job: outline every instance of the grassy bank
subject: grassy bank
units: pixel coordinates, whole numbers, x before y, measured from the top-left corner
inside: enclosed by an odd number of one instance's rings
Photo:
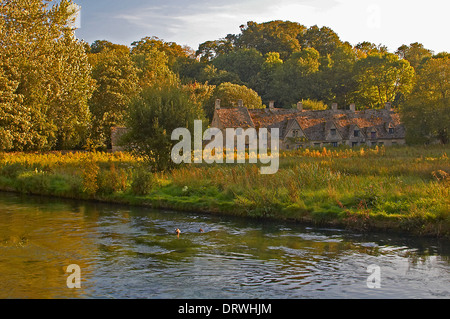
[[[319,225],[330,225],[357,229],[361,231],[380,230],[397,230],[419,235],[430,235],[450,238],[450,161],[448,157],[450,147],[438,146],[364,149],[303,150],[281,153],[279,173],[272,175],[260,175],[256,165],[193,165],[182,166],[169,173],[150,173],[141,159],[126,153],[47,153],[43,154],[9,153],[0,154],[0,190],[83,199],[90,199],[187,211],[196,211],[263,218],[294,220]]]

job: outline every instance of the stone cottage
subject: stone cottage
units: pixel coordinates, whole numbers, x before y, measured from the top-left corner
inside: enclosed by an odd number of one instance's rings
[[[240,100],[237,108],[220,108],[220,100],[216,100],[215,111],[211,126],[221,129],[224,133],[226,128],[242,129],[253,128],[257,129],[262,128],[279,128],[280,136],[280,149],[296,149],[306,147],[337,147],[341,145],[347,145],[353,147],[364,145],[370,146],[383,145],[389,146],[405,144],[405,129],[397,113],[392,109],[391,104],[387,103],[385,109],[377,110],[373,109],[360,111],[356,111],[354,103],[346,110],[339,109],[336,103],[332,104],[331,109],[318,111],[304,110],[300,101],[295,109],[285,109],[275,108],[273,102],[269,103],[269,108],[263,109],[246,109]]]
[[[350,105],[348,110],[339,109],[336,103],[332,104],[331,109],[318,111],[304,110],[301,102],[297,103],[297,108],[293,109],[275,108],[273,102],[269,103],[269,108],[263,109],[249,109],[244,106],[241,99],[238,103],[238,107],[228,108],[220,108],[220,100],[216,100],[215,111],[211,126],[222,130],[223,136],[227,136],[224,131],[228,128],[236,129],[236,135],[242,134],[239,129],[255,128],[258,132],[259,128],[279,128],[280,137],[279,148],[285,150],[312,147],[336,147],[343,145],[354,147],[363,145],[370,146],[388,146],[405,144],[405,129],[400,120],[399,114],[392,109],[391,104],[387,102],[384,109],[375,109],[356,111],[354,103]],[[123,127],[113,127],[111,133],[112,151],[121,151],[122,147],[118,146],[118,140],[127,130]]]

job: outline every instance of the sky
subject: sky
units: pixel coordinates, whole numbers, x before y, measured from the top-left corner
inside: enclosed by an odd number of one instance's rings
[[[337,33],[342,41],[348,41],[353,45],[365,41],[386,45],[391,53],[403,44],[418,42],[437,53],[444,51],[450,52],[450,20],[448,16],[450,1],[443,0],[322,0],[175,0],[74,0],[81,8],[76,37],[91,43],[96,40],[107,40],[114,43],[128,45],[147,36],[155,36],[166,41],[189,46],[196,51],[202,42],[223,38],[228,34],[240,34],[239,26],[251,21],[259,23],[277,20],[298,22],[307,27],[315,25],[329,27]]]

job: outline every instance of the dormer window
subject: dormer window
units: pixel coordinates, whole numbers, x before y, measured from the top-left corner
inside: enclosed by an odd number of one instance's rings
[[[376,139],[376,131],[372,131],[371,134],[371,139]]]
[[[394,128],[393,127],[389,127],[388,131],[390,135],[391,134],[394,134]]]
[[[336,136],[337,131],[336,130],[335,128],[332,128],[330,131],[331,136]]]
[[[354,137],[359,137],[360,135],[360,131],[358,130],[354,130]]]

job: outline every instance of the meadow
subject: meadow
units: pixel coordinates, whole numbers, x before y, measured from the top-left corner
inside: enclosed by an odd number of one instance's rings
[[[261,175],[257,164],[184,164],[169,172],[153,172],[144,159],[125,152],[112,153],[92,152],[0,153],[0,190],[6,191],[126,204],[150,206],[154,208],[222,214],[268,219],[289,220],[315,225],[349,228],[361,231],[398,231],[423,236],[450,237],[450,173],[449,146],[435,145],[415,147],[406,146],[373,148],[304,149],[280,153],[280,170],[275,175]]]

